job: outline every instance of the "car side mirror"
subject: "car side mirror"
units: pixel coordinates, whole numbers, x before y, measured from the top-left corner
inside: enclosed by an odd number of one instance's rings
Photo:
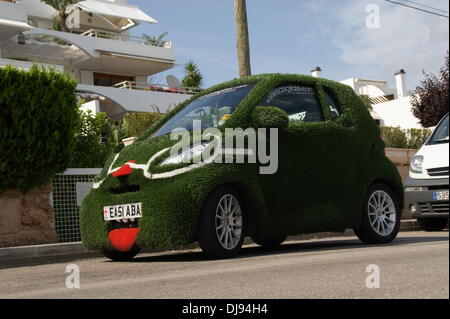
[[[289,122],[288,114],[284,111],[277,107],[265,106],[257,106],[252,114],[252,118],[253,124],[255,128],[277,128],[281,130],[287,129]]]

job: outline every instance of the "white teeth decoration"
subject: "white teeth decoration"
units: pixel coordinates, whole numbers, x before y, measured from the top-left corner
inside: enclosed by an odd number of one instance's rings
[[[135,218],[131,218],[130,221],[130,222],[134,223],[135,222]]]
[[[128,223],[128,219],[122,219],[123,224],[124,223]]]

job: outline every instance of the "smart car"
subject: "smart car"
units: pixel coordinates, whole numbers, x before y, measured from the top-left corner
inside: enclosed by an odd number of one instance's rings
[[[325,79],[293,74],[264,74],[237,79],[213,87],[202,92],[176,107],[131,145],[111,157],[100,175],[95,178],[93,189],[84,200],[80,212],[82,240],[86,248],[102,250],[105,256],[114,260],[130,260],[143,248],[162,249],[180,248],[197,241],[204,252],[214,258],[232,257],[238,253],[247,235],[256,243],[267,248],[276,248],[290,235],[329,231],[343,231],[351,227],[362,241],[370,244],[387,243],[393,240],[398,233],[403,202],[403,185],[397,169],[384,154],[384,144],[378,127],[359,98],[350,87]],[[244,143],[237,147],[234,138],[232,147],[210,148],[224,142],[220,134],[238,130],[244,137]],[[180,141],[173,137],[185,136],[191,145],[175,151]],[[256,134],[257,146],[249,140],[252,132]],[[204,161],[202,155],[206,150],[213,154]],[[217,154],[225,154],[225,160],[217,160]],[[235,161],[239,154],[244,154],[244,159]],[[269,164],[268,153],[273,159]],[[261,156],[251,158],[256,153]]]
[[[440,231],[444,229],[448,222],[449,212],[449,115],[447,114],[439,123],[433,133],[420,149],[411,161],[409,175],[405,182],[405,200],[410,211],[412,217],[417,218],[418,222],[422,229],[429,231]]]

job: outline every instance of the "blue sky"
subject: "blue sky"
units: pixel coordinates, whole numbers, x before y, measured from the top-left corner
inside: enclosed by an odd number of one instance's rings
[[[339,81],[351,77],[386,80],[394,87],[393,73],[402,67],[407,71],[407,87],[412,90],[423,76],[421,71],[438,72],[449,45],[449,20],[436,16],[392,4],[381,0],[247,0],[252,70],[253,74],[273,72],[308,74],[313,67],[320,66],[323,70],[323,77]],[[233,0],[128,0],[159,21],[156,25],[144,23],[133,29],[133,34],[159,35],[163,32],[170,32],[166,39],[173,41],[176,60],[179,66],[154,78],[156,82],[165,82],[165,74],[173,74],[181,79],[183,75],[182,64],[191,59],[198,64],[205,78],[203,86],[207,87],[237,77],[237,70]],[[380,10],[380,28],[370,30],[366,25],[368,4],[377,4]],[[449,5],[448,0],[415,0],[448,11]]]

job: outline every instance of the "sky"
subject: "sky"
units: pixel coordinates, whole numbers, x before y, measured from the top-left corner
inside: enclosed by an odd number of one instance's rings
[[[390,87],[395,88],[394,72],[402,68],[406,71],[407,87],[412,91],[423,77],[423,71],[438,73],[449,47],[449,19],[410,9],[381,0],[247,0],[252,73],[257,74],[274,72],[307,74],[318,65],[323,69],[322,77],[334,80],[341,80],[353,77],[389,81]],[[172,74],[181,79],[183,75],[183,66],[189,59],[197,63],[204,77],[204,88],[238,77],[233,0],[128,0],[157,20],[159,24],[142,23],[131,31],[135,35],[157,35],[168,31],[166,39],[173,42],[175,58],[178,64],[175,68],[155,76],[152,80],[158,83],[165,83],[166,74]],[[445,0],[414,0],[423,4],[449,11],[449,2]],[[367,28],[367,21],[372,22],[371,27]]]

